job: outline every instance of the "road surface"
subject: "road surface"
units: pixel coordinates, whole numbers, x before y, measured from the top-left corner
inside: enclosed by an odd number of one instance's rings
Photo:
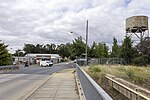
[[[58,64],[51,67],[41,67],[37,66],[31,67],[21,67],[20,70],[11,72],[3,73],[0,74],[0,100],[20,100],[26,96],[32,91],[38,87],[43,83],[50,77],[52,73],[60,71],[64,69],[71,68],[73,67],[73,64],[63,63],[59,64]]]

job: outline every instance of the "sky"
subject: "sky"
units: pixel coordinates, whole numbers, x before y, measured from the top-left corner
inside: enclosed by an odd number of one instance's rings
[[[125,19],[132,16],[145,15],[150,17],[150,0],[0,0],[0,40],[5,43],[9,45],[8,49],[13,52],[18,49],[22,49],[25,44],[52,44],[50,43],[58,44],[67,43],[72,41],[79,36],[85,38],[86,28],[86,21],[89,20],[88,43],[89,45],[93,43],[93,41],[98,42],[103,42],[107,43],[107,45],[111,46],[113,41],[113,37],[116,37],[119,42],[123,41],[125,34]],[[76,34],[69,32],[74,32],[78,34]]]

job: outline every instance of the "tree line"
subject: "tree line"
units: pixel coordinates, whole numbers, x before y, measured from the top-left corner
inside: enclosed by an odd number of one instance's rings
[[[112,45],[111,52],[106,43],[100,43],[92,42],[94,43],[90,46],[88,46],[88,57],[101,58],[112,58],[116,57],[123,58],[128,64],[145,65],[150,64],[150,42],[149,40],[145,41],[142,42],[143,45],[141,47],[141,43],[137,44],[138,45],[133,46],[133,41],[132,43],[131,37],[125,36],[122,45],[118,45],[117,39],[114,36]],[[67,57],[66,58],[72,59],[72,60],[76,58],[76,56],[80,56],[85,55],[86,44],[85,43],[83,40],[84,39],[80,36],[81,37],[76,38],[70,43],[55,45],[57,44],[45,44],[47,45],[39,44],[35,44],[37,45],[31,44],[24,44],[23,51],[24,49],[25,53],[20,52],[19,51],[21,50],[18,50],[12,55],[17,56],[18,54],[22,56],[23,56],[28,53],[33,53],[50,54],[59,54],[63,58]],[[5,48],[7,47],[6,45]]]
[[[12,60],[11,56],[10,52],[9,54],[7,49],[8,45],[5,45],[1,40],[0,43],[0,66],[3,66],[12,64]]]

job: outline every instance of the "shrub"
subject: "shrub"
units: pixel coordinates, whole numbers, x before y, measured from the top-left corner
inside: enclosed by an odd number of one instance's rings
[[[149,64],[149,59],[148,55],[142,55],[142,56],[135,58],[133,61],[134,64],[140,66],[147,66],[145,65]]]
[[[97,67],[94,67],[93,70],[95,72],[101,72],[101,69]]]
[[[133,79],[134,77],[134,71],[131,69],[130,69],[126,71],[126,74],[129,79]]]

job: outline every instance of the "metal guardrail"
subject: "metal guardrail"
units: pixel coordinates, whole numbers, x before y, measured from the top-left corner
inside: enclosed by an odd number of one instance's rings
[[[19,67],[18,66],[10,65],[8,66],[0,66],[0,70],[10,70],[19,69]]]
[[[86,100],[114,100],[98,85],[84,70],[82,70],[78,64],[76,64],[77,75],[80,81],[84,94]]]

